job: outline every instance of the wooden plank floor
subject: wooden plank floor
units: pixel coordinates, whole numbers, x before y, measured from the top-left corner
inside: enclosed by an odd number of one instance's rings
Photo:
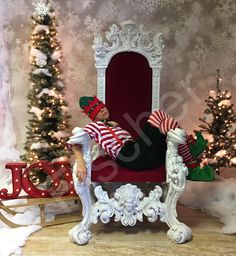
[[[140,223],[134,227],[124,227],[119,223],[98,224],[92,226],[93,238],[86,246],[80,246],[70,242],[68,238],[68,230],[73,227],[75,223],[66,224],[44,228],[30,236],[23,250],[24,256],[84,256],[120,256],[124,255],[137,256],[168,256],[173,255],[181,256],[188,255],[226,256],[236,256],[236,235],[226,235],[221,233],[222,224],[215,218],[201,211],[187,208],[182,206],[178,206],[178,211],[179,219],[192,228],[193,232],[193,238],[190,242],[180,245],[175,244],[167,238],[166,233],[169,227],[159,221],[153,224],[148,222]]]

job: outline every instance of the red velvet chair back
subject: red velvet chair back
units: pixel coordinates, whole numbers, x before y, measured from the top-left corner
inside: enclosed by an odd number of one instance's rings
[[[106,70],[106,93],[105,91],[106,104],[110,112],[111,120],[114,120],[120,124],[120,126],[127,130],[136,138],[138,134],[138,131],[144,124],[151,112],[152,94],[152,70],[149,66],[147,59],[140,54],[133,52],[123,52],[115,55],[111,60]]]

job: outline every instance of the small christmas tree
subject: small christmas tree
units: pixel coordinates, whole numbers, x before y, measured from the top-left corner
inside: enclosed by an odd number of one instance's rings
[[[69,155],[66,146],[66,142],[69,135],[67,131],[69,127],[68,121],[70,117],[68,114],[67,104],[64,99],[65,89],[64,85],[60,77],[60,70],[59,65],[62,59],[61,48],[57,35],[57,23],[55,18],[55,14],[50,4],[47,2],[40,0],[36,5],[35,11],[32,16],[32,23],[33,31],[31,37],[31,49],[30,54],[32,70],[30,74],[31,86],[28,93],[28,98],[29,102],[28,107],[28,112],[32,115],[27,126],[27,136],[25,144],[25,149],[26,153],[23,157],[29,164],[41,160],[46,160],[51,161],[57,159],[61,159]]]
[[[204,160],[210,164],[214,168],[218,174],[226,167],[236,166],[236,116],[233,109],[233,105],[231,102],[231,94],[228,90],[224,91],[220,89],[220,85],[221,79],[219,70],[217,70],[216,83],[216,90],[209,91],[209,96],[206,101],[208,108],[204,112],[204,116],[198,120],[200,120],[203,123],[199,125],[204,133],[206,133],[206,138],[208,141],[208,145],[206,150],[202,156]]]

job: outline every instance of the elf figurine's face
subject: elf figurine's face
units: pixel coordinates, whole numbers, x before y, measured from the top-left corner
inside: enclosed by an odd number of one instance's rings
[[[98,121],[107,120],[109,119],[109,112],[106,106],[104,106],[98,113],[95,118],[94,121]]]

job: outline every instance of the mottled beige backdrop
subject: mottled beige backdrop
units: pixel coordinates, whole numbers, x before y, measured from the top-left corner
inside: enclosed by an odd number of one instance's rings
[[[66,95],[72,117],[71,122],[72,126],[78,125],[83,126],[88,120],[78,109],[78,98],[82,95],[96,94],[96,72],[94,65],[92,45],[94,32],[105,31],[111,24],[130,19],[143,24],[154,32],[162,32],[165,45],[163,63],[163,68],[161,76],[161,108],[178,119],[186,130],[190,132],[198,127],[198,119],[206,107],[204,101],[207,97],[209,89],[215,89],[215,79],[216,69],[220,68],[223,78],[222,88],[231,90],[234,102],[236,98],[236,62],[235,58],[236,44],[236,1],[232,0],[119,0],[70,0],[66,1],[60,0],[51,1],[58,14],[59,30],[64,57],[62,68],[63,79],[67,88]],[[26,95],[30,85],[28,78],[30,70],[29,57],[29,48],[31,29],[30,15],[33,11],[32,1],[26,0],[5,0],[9,16],[9,22],[6,28],[6,38],[10,53],[11,87],[11,103],[18,140],[18,149],[22,151],[25,135],[25,126],[28,120]]]

